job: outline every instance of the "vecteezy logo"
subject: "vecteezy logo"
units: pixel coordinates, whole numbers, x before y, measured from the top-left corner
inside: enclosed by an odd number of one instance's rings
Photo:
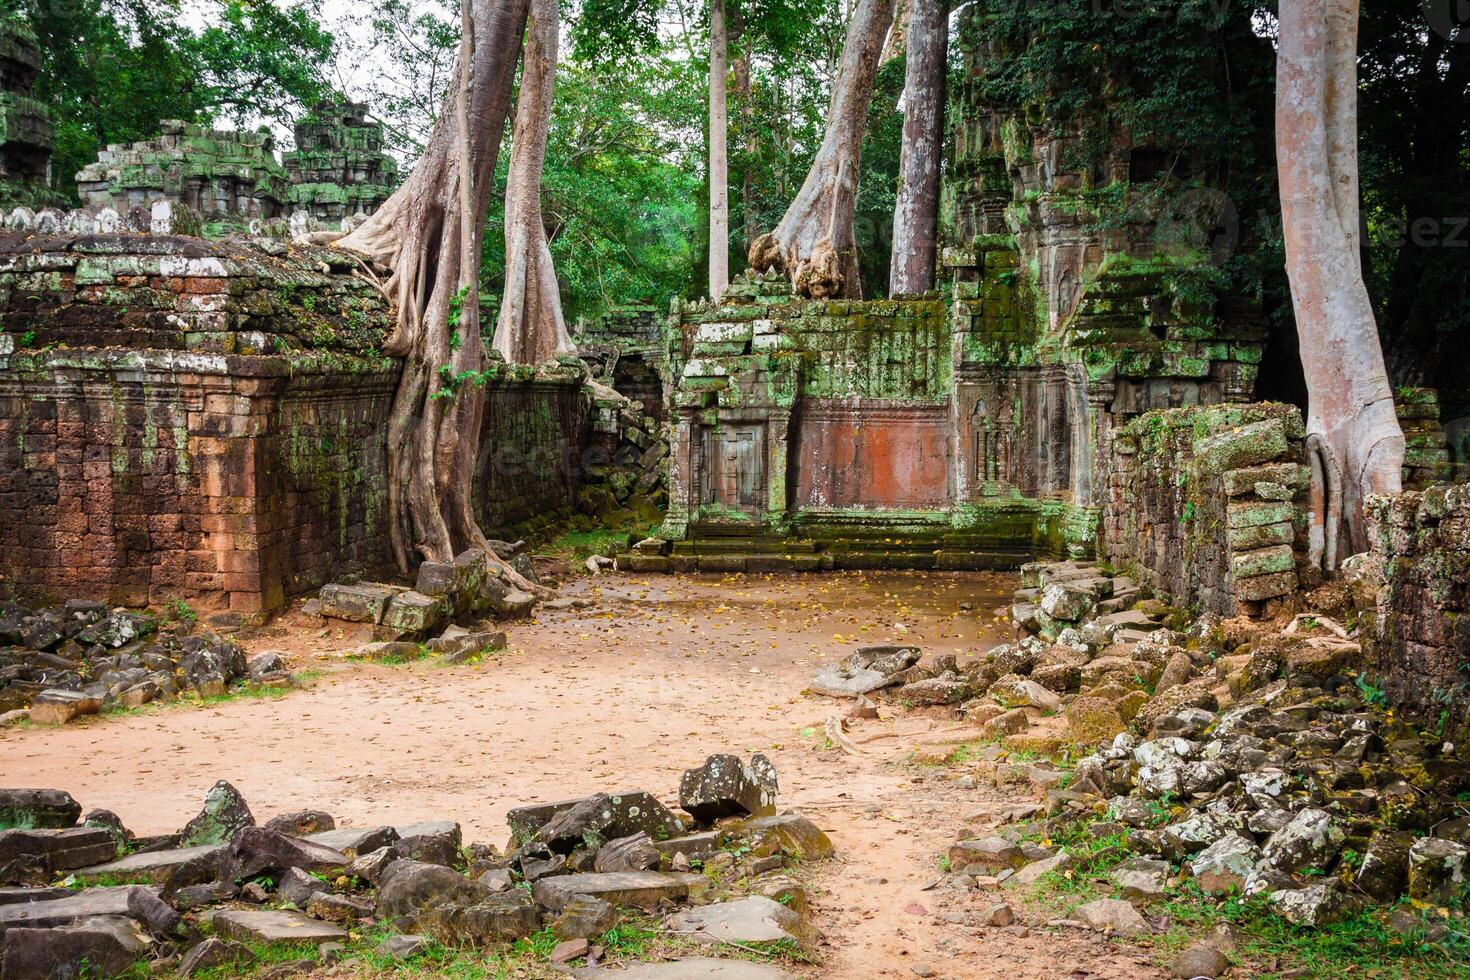
[[[1440,37],[1452,43],[1470,43],[1470,0],[1422,0],[1421,7],[1428,26]]]

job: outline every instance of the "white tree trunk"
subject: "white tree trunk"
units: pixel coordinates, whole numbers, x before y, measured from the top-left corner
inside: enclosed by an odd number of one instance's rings
[[[891,296],[922,294],[934,288],[941,157],[943,136],[948,28],[946,0],[910,0],[904,101],[904,122],[891,258],[889,292]]]
[[[709,94],[709,297],[718,303],[729,281],[729,230],[727,120],[728,41],[726,28],[724,0],[711,0],[710,13]]]
[[[505,203],[506,264],[504,293],[492,345],[509,363],[533,364],[576,350],[565,323],[555,271],[543,220],[541,182],[550,125],[558,50],[559,13],[557,0],[532,0],[513,135]]]
[[[1287,267],[1309,399],[1307,427],[1318,483],[1314,490],[1314,554],[1330,570],[1343,550],[1365,550],[1363,502],[1366,495],[1400,490],[1405,443],[1397,418],[1370,301],[1362,275],[1358,245],[1359,214],[1356,117],[1356,50],[1358,7],[1356,0],[1281,0],[1276,93],[1276,141]],[[1340,500],[1324,489],[1331,484],[1340,488]],[[1329,518],[1340,513],[1341,528]]]
[[[854,222],[862,141],[880,53],[892,19],[893,0],[857,0],[841,54],[823,141],[801,188],[776,229],[752,242],[749,252],[750,266],[761,271],[775,268],[787,273],[800,296],[861,298],[862,290],[856,248]]]

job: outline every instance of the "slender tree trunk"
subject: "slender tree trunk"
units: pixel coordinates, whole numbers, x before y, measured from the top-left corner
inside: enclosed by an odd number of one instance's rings
[[[896,0],[892,26],[880,58],[880,66],[886,64],[904,52],[908,44],[908,35],[915,4],[913,0]]]
[[[740,157],[742,161],[741,173],[742,229],[739,250],[742,255],[760,233],[758,212],[754,205],[755,191],[755,169],[760,150],[760,136],[755,127],[754,96],[752,80],[752,46],[747,39],[744,21],[738,6],[730,12],[727,42],[739,52],[732,61],[734,92],[741,124]]]
[[[934,288],[938,210],[940,187],[940,161],[943,139],[948,28],[946,0],[909,0],[910,19],[908,29],[903,131],[890,270],[889,296],[922,294]]]
[[[1404,440],[1397,418],[1360,259],[1356,113],[1356,49],[1358,6],[1356,0],[1281,0],[1276,103],[1276,141],[1287,267],[1309,396],[1307,431],[1315,473],[1313,555],[1331,570],[1340,555],[1366,549],[1362,501],[1367,494],[1397,492],[1401,487]]]
[[[576,349],[565,324],[554,265],[544,224],[541,197],[541,181],[550,125],[558,51],[559,12],[557,0],[532,0],[507,180],[505,207],[506,264],[505,288],[492,345],[508,362],[534,364]]]
[[[839,62],[823,141],[802,186],[776,229],[751,243],[749,254],[750,266],[762,271],[775,268],[787,273],[799,294],[816,298],[862,298],[862,287],[856,251],[854,220],[862,141],[881,48],[892,20],[892,0],[857,0]]]
[[[457,78],[418,164],[406,182],[357,230],[334,243],[391,270],[382,287],[395,308],[396,323],[384,351],[403,359],[402,374],[388,424],[388,506],[391,547],[401,569],[407,573],[422,559],[446,560],[465,547],[481,547],[497,562],[475,515],[471,492],[484,409],[483,387],[473,381],[485,365],[478,319],[477,289],[480,243],[526,17],[527,0],[467,0]],[[503,574],[525,589],[531,585],[502,564]]]
[[[727,110],[728,54],[724,0],[711,0],[710,14],[709,93],[709,296],[717,303],[728,285],[729,222],[727,133],[728,129]]]

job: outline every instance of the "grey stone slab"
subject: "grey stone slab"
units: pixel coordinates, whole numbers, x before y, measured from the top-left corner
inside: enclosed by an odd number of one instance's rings
[[[172,870],[190,860],[224,849],[222,845],[201,845],[197,846],[134,854],[108,863],[86,867],[76,873],[83,877],[112,876],[160,882]]]
[[[638,871],[567,875],[539,879],[533,887],[533,896],[538,903],[554,911],[559,911],[576,895],[586,895],[602,899],[614,905],[653,908],[665,899],[676,901],[687,897],[692,886],[702,886],[708,881],[702,875]]]
[[[610,980],[710,980],[796,980],[794,975],[773,965],[735,960],[725,960],[706,958],[690,958],[666,963],[637,963],[626,968],[602,967],[574,971],[574,976],[581,978],[606,978]]]
[[[44,901],[0,905],[0,935],[9,927],[32,928],[53,928],[97,916],[129,916],[128,897],[133,888],[146,886],[119,886],[78,891],[67,897]]]
[[[388,845],[399,839],[401,835],[392,827],[377,827],[375,828],[341,828],[315,833],[304,837],[307,841],[333,849],[351,857],[361,856]]]
[[[670,917],[670,924],[677,933],[691,933],[695,941],[745,944],[778,942],[784,940],[801,942],[802,923],[799,915],[785,906],[766,897],[759,895],[685,910]]]
[[[212,921],[217,932],[225,937],[243,941],[256,941],[268,943],[321,943],[346,939],[347,932],[334,924],[313,919],[296,912],[280,910],[228,909],[216,913]]]
[[[74,890],[66,888],[24,887],[0,887],[0,905],[5,905],[45,901],[68,897],[75,894]]]

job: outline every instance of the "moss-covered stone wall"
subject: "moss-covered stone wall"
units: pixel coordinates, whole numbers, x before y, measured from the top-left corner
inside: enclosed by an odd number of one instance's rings
[[[256,614],[345,574],[377,572],[390,562],[386,490],[386,424],[397,387],[400,363],[377,352],[390,324],[386,306],[373,288],[340,270],[352,260],[328,249],[244,245],[168,235],[9,234],[0,242],[0,588],[139,604],[179,599]],[[486,528],[499,530],[571,508],[577,497],[591,409],[579,363],[534,370],[495,365],[485,371],[487,407],[477,498]]]
[[[1369,584],[1380,584],[1371,628],[1360,631],[1370,639],[1374,664],[1392,701],[1433,725],[1444,737],[1458,741],[1470,735],[1470,485],[1440,486],[1388,496],[1370,497],[1367,506],[1371,543]]]
[[[176,598],[253,613],[278,607],[288,596],[323,583],[335,574],[375,569],[385,561],[382,426],[396,381],[396,362],[344,356],[330,359],[70,347],[15,351],[0,358],[0,572],[7,587],[62,596],[96,596],[118,604],[159,603]],[[14,335],[0,335],[0,349],[14,346]]]
[[[1181,606],[1225,616],[1262,612],[1266,603],[1295,592],[1306,551],[1305,503],[1309,475],[1303,459],[1304,426],[1298,409],[1280,404],[1259,403],[1183,408],[1146,412],[1122,428],[1113,441],[1114,458],[1104,516],[1104,545],[1108,560],[1155,594]]]

